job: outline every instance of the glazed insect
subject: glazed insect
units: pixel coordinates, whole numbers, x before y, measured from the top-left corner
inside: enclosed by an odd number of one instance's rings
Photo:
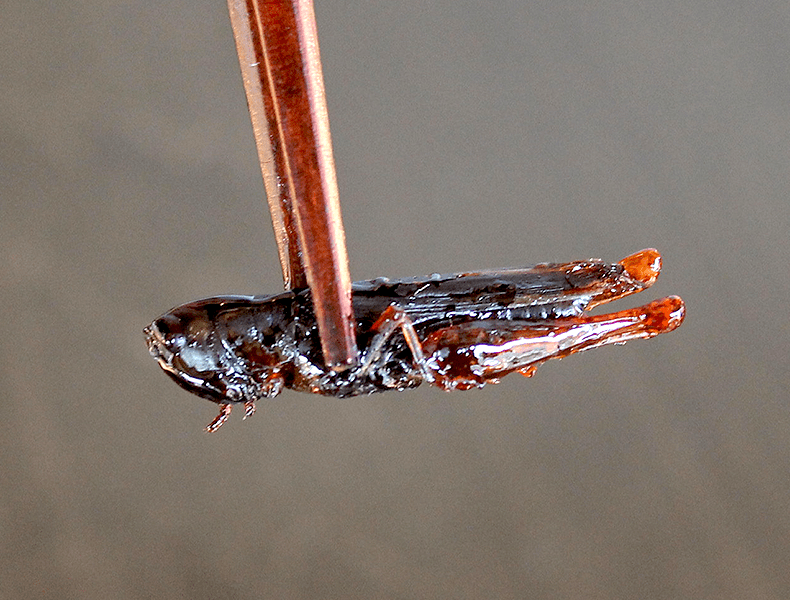
[[[498,382],[503,375],[516,371],[530,377],[539,363],[584,350],[638,338],[648,338],[677,328],[684,318],[684,305],[680,297],[668,297],[640,307],[594,317],[584,313],[596,306],[644,290],[654,282],[660,271],[660,254],[649,248],[611,265],[594,259],[561,264],[541,264],[530,268],[391,281],[383,278],[353,284],[353,301],[360,358],[356,365],[341,371],[325,369],[309,290],[296,290],[269,297],[227,296],[207,299],[174,308],[144,329],[150,352],[169,376],[185,389],[219,404],[221,413],[206,428],[213,432],[227,420],[233,404],[245,404],[245,418],[255,412],[255,401],[276,396],[284,388],[339,397],[410,388],[426,382],[446,390],[464,390]]]

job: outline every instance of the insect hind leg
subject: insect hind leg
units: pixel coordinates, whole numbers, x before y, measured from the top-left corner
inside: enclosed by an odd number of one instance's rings
[[[414,328],[413,322],[402,308],[392,305],[385,310],[374,324],[371,329],[377,332],[375,336],[369,345],[360,367],[360,373],[363,375],[367,374],[375,362],[381,356],[381,352],[389,338],[400,328],[417,366],[425,380],[432,384],[435,380],[434,373],[428,366],[421,342]]]

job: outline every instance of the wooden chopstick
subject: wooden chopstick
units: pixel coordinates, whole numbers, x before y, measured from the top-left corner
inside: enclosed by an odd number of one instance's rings
[[[228,0],[231,20],[282,267],[286,290],[310,286],[325,362],[330,368],[342,369],[355,363],[358,355],[355,337],[349,270],[331,143],[312,0]]]

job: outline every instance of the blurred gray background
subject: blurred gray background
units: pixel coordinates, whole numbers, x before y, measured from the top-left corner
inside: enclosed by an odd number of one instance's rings
[[[147,353],[140,329],[172,305],[215,294],[278,292],[281,277],[226,7],[222,0],[38,3],[4,0],[0,36],[0,294],[4,314],[0,344],[0,385],[3,413],[0,501],[0,598],[306,598],[790,598],[790,430],[787,303],[790,277],[790,8],[786,1],[568,2],[360,2],[315,0],[333,139],[353,278],[394,277],[599,257],[613,261],[647,246],[662,250],[665,270],[654,289],[620,307],[675,293],[689,305],[686,323],[674,334],[545,364],[531,381],[511,375],[500,386],[450,395],[430,388],[344,401],[285,392],[243,424],[238,413],[216,436],[201,432],[217,409],[169,382]]]

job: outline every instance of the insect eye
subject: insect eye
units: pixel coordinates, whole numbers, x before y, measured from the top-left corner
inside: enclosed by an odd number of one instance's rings
[[[167,336],[178,331],[177,324],[178,326],[178,320],[171,315],[166,315],[156,320],[154,324],[156,328],[162,336]]]

